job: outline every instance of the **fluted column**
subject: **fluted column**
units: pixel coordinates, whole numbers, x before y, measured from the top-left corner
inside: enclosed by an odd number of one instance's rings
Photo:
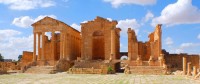
[[[36,60],[36,33],[34,33],[34,40],[33,47],[34,45],[33,54],[33,62],[37,61]]]

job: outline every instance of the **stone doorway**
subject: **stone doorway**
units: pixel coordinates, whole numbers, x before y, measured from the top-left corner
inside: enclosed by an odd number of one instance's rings
[[[118,73],[123,73],[124,71],[124,69],[122,69],[121,64],[121,62],[117,62],[115,65],[115,71]]]
[[[92,46],[93,44],[92,49],[92,59],[95,60],[100,60],[98,59],[104,60],[105,58],[105,52],[104,48],[105,50],[104,46],[105,44],[104,39],[104,35],[102,31],[97,31],[93,33],[93,39],[92,43],[93,41]]]

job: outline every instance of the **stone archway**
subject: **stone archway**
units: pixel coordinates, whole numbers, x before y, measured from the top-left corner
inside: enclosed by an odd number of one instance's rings
[[[95,31],[93,34],[93,38],[92,43],[93,47],[92,45],[92,59],[95,60],[101,59],[104,60],[105,58],[105,53],[104,46],[105,44],[104,39],[104,35],[102,31]]]

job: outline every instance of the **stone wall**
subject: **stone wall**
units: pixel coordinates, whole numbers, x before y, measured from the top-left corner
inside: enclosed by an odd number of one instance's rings
[[[33,60],[33,52],[23,51],[23,53],[22,57],[20,61],[20,66],[24,66],[32,62]]]
[[[8,73],[6,72],[9,70],[19,70],[21,68],[16,64],[18,63],[12,62],[0,62],[0,74]]]
[[[103,70],[101,69],[87,68],[70,68],[69,71],[69,73],[74,74],[106,74],[108,73],[103,73]]]
[[[112,58],[115,59],[119,57],[119,44],[120,46],[119,39],[120,35],[119,34],[120,30],[121,29],[117,28],[116,29],[117,21],[110,21],[106,19],[99,17],[98,17],[92,21],[88,21],[87,23],[82,23],[81,26],[82,42],[81,55],[82,59],[99,60],[97,59],[108,60],[110,59],[111,52],[113,54]],[[112,44],[111,42],[112,40]]]
[[[151,58],[149,57],[152,56],[152,60],[158,60],[158,59],[162,53],[161,52],[161,47],[162,49],[161,42],[161,35],[162,33],[161,26],[160,24],[156,26],[155,31],[154,31],[151,33],[150,33],[148,37],[149,37],[149,41],[148,41],[144,43],[140,41],[137,40],[137,36],[134,30],[131,30],[131,28],[128,29],[128,56],[129,60],[137,60],[135,59],[139,58],[143,61],[147,61]]]
[[[191,62],[191,65],[192,67],[195,66],[198,68],[199,68],[199,55],[194,55],[180,54],[165,54],[164,56],[166,64],[167,64],[169,68],[177,70],[175,69],[180,70],[184,69],[183,68],[183,57],[186,57],[186,61],[188,61],[185,63]]]

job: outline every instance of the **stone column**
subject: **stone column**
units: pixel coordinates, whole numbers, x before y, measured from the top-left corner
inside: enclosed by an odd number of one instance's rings
[[[197,74],[197,70],[196,66],[193,66],[193,76],[196,76]]]
[[[140,55],[139,54],[136,60],[137,66],[142,66],[142,60]]]
[[[34,40],[33,47],[34,45],[33,54],[33,62],[37,61],[36,60],[36,33],[34,33]]]
[[[60,34],[60,59],[62,59],[62,55],[63,55],[62,51],[63,47],[62,49],[63,43],[63,35],[62,37],[63,33],[61,31]]]
[[[68,55],[69,57],[68,52],[68,35],[69,34],[65,33],[65,49],[64,54],[65,52],[65,58],[68,59]]]
[[[55,31],[52,32],[52,37],[51,41],[52,51],[51,55],[53,58],[54,61],[55,59]]]
[[[68,48],[68,60],[72,59],[69,57],[70,55],[71,57],[71,50],[72,52],[71,44],[72,46],[71,42],[72,44],[71,39],[71,35],[69,33],[68,38],[68,46],[69,44]]]
[[[191,76],[191,62],[188,62],[187,66],[188,64],[187,76]]]
[[[113,27],[111,30],[111,51],[110,60],[114,58],[115,60],[115,31]]]
[[[42,32],[42,55],[41,60],[45,60],[45,55],[44,57],[45,53],[45,32]]]
[[[186,63],[187,61],[185,55],[183,58],[183,75],[186,75]]]
[[[159,58],[160,66],[163,66],[164,62],[164,54],[160,54]]]
[[[41,33],[38,33],[38,55],[37,60],[40,60],[41,58],[41,54],[39,53],[41,53],[40,49],[40,45],[41,41],[40,42],[41,37],[40,39],[41,35]]]
[[[65,49],[66,45],[66,41],[65,43],[66,39],[65,37],[66,37],[65,31],[63,34],[63,43],[62,47],[63,53],[63,57],[61,58],[65,58],[65,54],[66,56],[65,52],[67,51]]]
[[[131,29],[129,27],[127,32],[128,34],[128,60],[130,61],[132,58],[131,59],[132,55],[132,36]]]
[[[150,49],[152,50],[150,50],[152,58],[154,59],[154,54],[155,56],[154,52],[154,48],[153,45],[154,47],[154,42],[150,42]]]

